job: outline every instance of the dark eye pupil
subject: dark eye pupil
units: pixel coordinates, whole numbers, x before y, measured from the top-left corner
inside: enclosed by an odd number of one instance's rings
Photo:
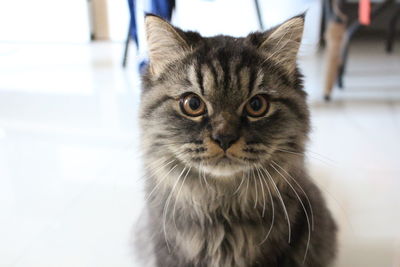
[[[259,98],[253,98],[250,103],[251,108],[255,111],[259,111],[262,107],[262,103]]]
[[[188,102],[190,108],[193,110],[197,110],[200,106],[201,105],[200,100],[196,97],[192,97],[191,99],[190,97],[189,104]]]

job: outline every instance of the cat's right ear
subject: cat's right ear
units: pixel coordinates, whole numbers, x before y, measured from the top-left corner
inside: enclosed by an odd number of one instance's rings
[[[165,20],[155,15],[148,14],[145,18],[145,23],[148,47],[150,62],[150,70],[153,75],[160,75],[167,65],[177,59],[184,56],[190,49],[190,47],[180,32]]]

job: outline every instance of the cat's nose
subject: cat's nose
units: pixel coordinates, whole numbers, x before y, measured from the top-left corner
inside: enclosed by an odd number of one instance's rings
[[[238,140],[238,136],[229,134],[213,134],[212,137],[213,141],[214,141],[225,151],[230,147]]]

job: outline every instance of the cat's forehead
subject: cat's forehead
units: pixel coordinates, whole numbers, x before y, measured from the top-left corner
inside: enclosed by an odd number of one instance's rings
[[[190,82],[192,89],[211,100],[215,100],[222,101],[228,97],[232,100],[237,99],[238,101],[248,97],[261,85],[264,79],[264,74],[260,69],[253,67],[244,65],[243,66],[239,60],[232,59],[231,61],[223,62],[217,59],[213,59],[213,60],[206,62],[192,64],[187,69],[187,77]]]
[[[263,70],[259,67],[261,59],[255,54],[238,45],[235,47],[226,46],[220,47],[209,47],[208,51],[204,51],[190,61],[186,69],[186,78],[189,82],[192,90],[210,100],[219,103],[231,104],[240,103],[247,98],[254,92],[258,90],[264,81],[265,76]]]

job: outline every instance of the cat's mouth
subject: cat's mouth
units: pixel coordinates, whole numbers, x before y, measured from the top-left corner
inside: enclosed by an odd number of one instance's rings
[[[215,164],[218,165],[232,164],[232,160],[225,154],[224,155],[220,157],[220,158],[216,160]]]

